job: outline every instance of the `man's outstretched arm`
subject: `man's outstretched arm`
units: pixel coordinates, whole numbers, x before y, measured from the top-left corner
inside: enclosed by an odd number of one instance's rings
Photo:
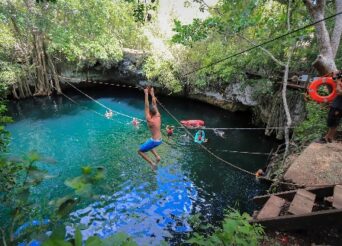
[[[157,99],[154,94],[154,89],[153,86],[150,90],[150,91],[152,98],[152,105],[155,109],[157,113],[157,116],[160,116],[160,114],[158,110],[157,103]]]
[[[146,88],[144,89],[145,97],[145,114],[146,120],[150,120],[151,116],[150,117],[149,105],[148,90],[148,88]]]

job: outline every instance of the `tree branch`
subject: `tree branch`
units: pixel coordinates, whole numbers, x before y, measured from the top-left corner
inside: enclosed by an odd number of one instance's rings
[[[292,121],[290,112],[287,101],[287,95],[286,97],[287,92],[288,76],[289,70],[289,66],[294,48],[292,47],[291,47],[285,67],[284,75],[283,80],[282,96],[284,111],[285,109],[286,119],[286,123],[284,131],[285,138],[285,142],[286,146],[283,158],[283,165],[285,162],[286,158],[288,154],[289,148],[290,139],[289,138],[289,129],[292,125]],[[290,20],[291,4],[291,0],[288,0],[287,19],[287,28],[289,32],[291,29]]]
[[[3,245],[6,246],[8,245],[6,243],[5,232],[3,228],[0,228],[0,229],[2,233],[2,237]]]

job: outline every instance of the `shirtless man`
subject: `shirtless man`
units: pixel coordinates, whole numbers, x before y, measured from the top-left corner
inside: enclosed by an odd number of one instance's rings
[[[150,92],[152,99],[152,103],[150,107],[149,102],[149,94],[148,96],[149,89],[145,87],[144,91],[145,95],[145,115],[147,123],[148,126],[151,132],[152,137],[145,142],[145,143],[141,145],[139,151],[138,149],[138,154],[144,158],[151,166],[152,170],[156,170],[157,165],[156,164],[160,161],[160,157],[154,149],[154,148],[158,146],[162,143],[160,127],[161,127],[161,117],[157,107],[157,100],[154,94],[154,89],[152,88],[151,87]],[[156,158],[156,162],[154,162],[147,156],[146,152],[148,152],[150,150],[155,157]]]

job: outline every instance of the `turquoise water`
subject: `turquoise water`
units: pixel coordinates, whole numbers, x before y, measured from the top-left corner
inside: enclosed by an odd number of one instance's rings
[[[94,200],[82,199],[75,209],[66,220],[68,236],[72,235],[75,227],[81,225],[83,235],[87,237],[95,234],[105,237],[119,231],[127,232],[141,244],[156,244],[162,240],[166,240],[173,244],[179,243],[192,229],[188,221],[191,214],[201,213],[207,222],[217,223],[221,220],[225,209],[230,206],[252,213],[254,206],[250,200],[255,195],[261,194],[266,188],[263,184],[257,183],[254,178],[233,169],[211,157],[192,141],[183,136],[185,131],[177,128],[172,139],[156,148],[162,159],[156,173],[152,172],[149,165],[137,155],[137,149],[150,135],[147,128],[143,123],[138,130],[130,124],[130,119],[120,116],[114,116],[112,120],[108,120],[87,109],[92,109],[104,114],[105,110],[95,103],[81,95],[66,93],[81,105],[76,105],[63,97],[37,98],[9,103],[10,113],[16,122],[7,126],[12,135],[10,150],[12,155],[19,156],[31,150],[36,150],[44,156],[55,159],[57,164],[40,164],[41,168],[46,169],[54,178],[46,180],[40,185],[32,190],[34,199],[37,203],[46,204],[50,200],[72,194],[72,190],[63,184],[66,179],[81,175],[81,166],[102,166],[106,168],[105,189],[101,189]],[[269,152],[276,144],[272,139],[264,136],[262,131],[242,131],[234,130],[225,132],[225,138],[217,137],[214,132],[207,130],[206,135],[209,140],[206,146],[221,157],[250,171],[254,172],[265,164],[268,156],[260,155],[251,155],[223,152],[221,150],[231,150]],[[203,119],[208,127],[252,127],[250,118],[247,113],[231,113],[199,102],[176,98],[166,98],[160,97],[160,101],[179,119]],[[110,108],[135,117],[144,118],[143,95],[137,91],[119,89],[90,90],[88,93]],[[166,124],[177,124],[161,109],[164,134]]]

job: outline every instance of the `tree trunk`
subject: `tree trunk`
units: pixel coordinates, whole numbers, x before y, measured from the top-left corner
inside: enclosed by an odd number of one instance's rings
[[[326,26],[325,21],[321,21],[315,25],[316,33],[317,40],[320,54],[318,55],[316,59],[313,63],[314,68],[317,70],[320,75],[324,75],[328,73],[333,72],[337,70],[336,65],[334,59],[337,51],[342,30],[342,19],[340,15],[336,20],[334,31],[332,36],[332,40],[330,40],[330,36]],[[316,0],[315,3],[311,0],[303,0],[311,16],[315,22],[324,19],[324,13],[326,2],[325,0]],[[340,8],[342,8],[342,0],[336,0],[336,5]]]
[[[13,85],[12,88],[12,94],[15,99],[20,99],[20,98],[17,93],[16,90],[16,85]]]
[[[331,39],[331,40],[332,49],[333,53],[335,59],[339,46],[342,32],[342,14],[341,14],[335,17],[335,24]],[[336,13],[341,13],[342,11],[342,0],[336,0]]]
[[[53,76],[54,88],[56,89],[57,93],[58,94],[62,94],[61,87],[60,88],[60,83],[56,69],[52,60],[49,54],[47,52],[46,55],[49,65],[51,72],[52,78]]]

